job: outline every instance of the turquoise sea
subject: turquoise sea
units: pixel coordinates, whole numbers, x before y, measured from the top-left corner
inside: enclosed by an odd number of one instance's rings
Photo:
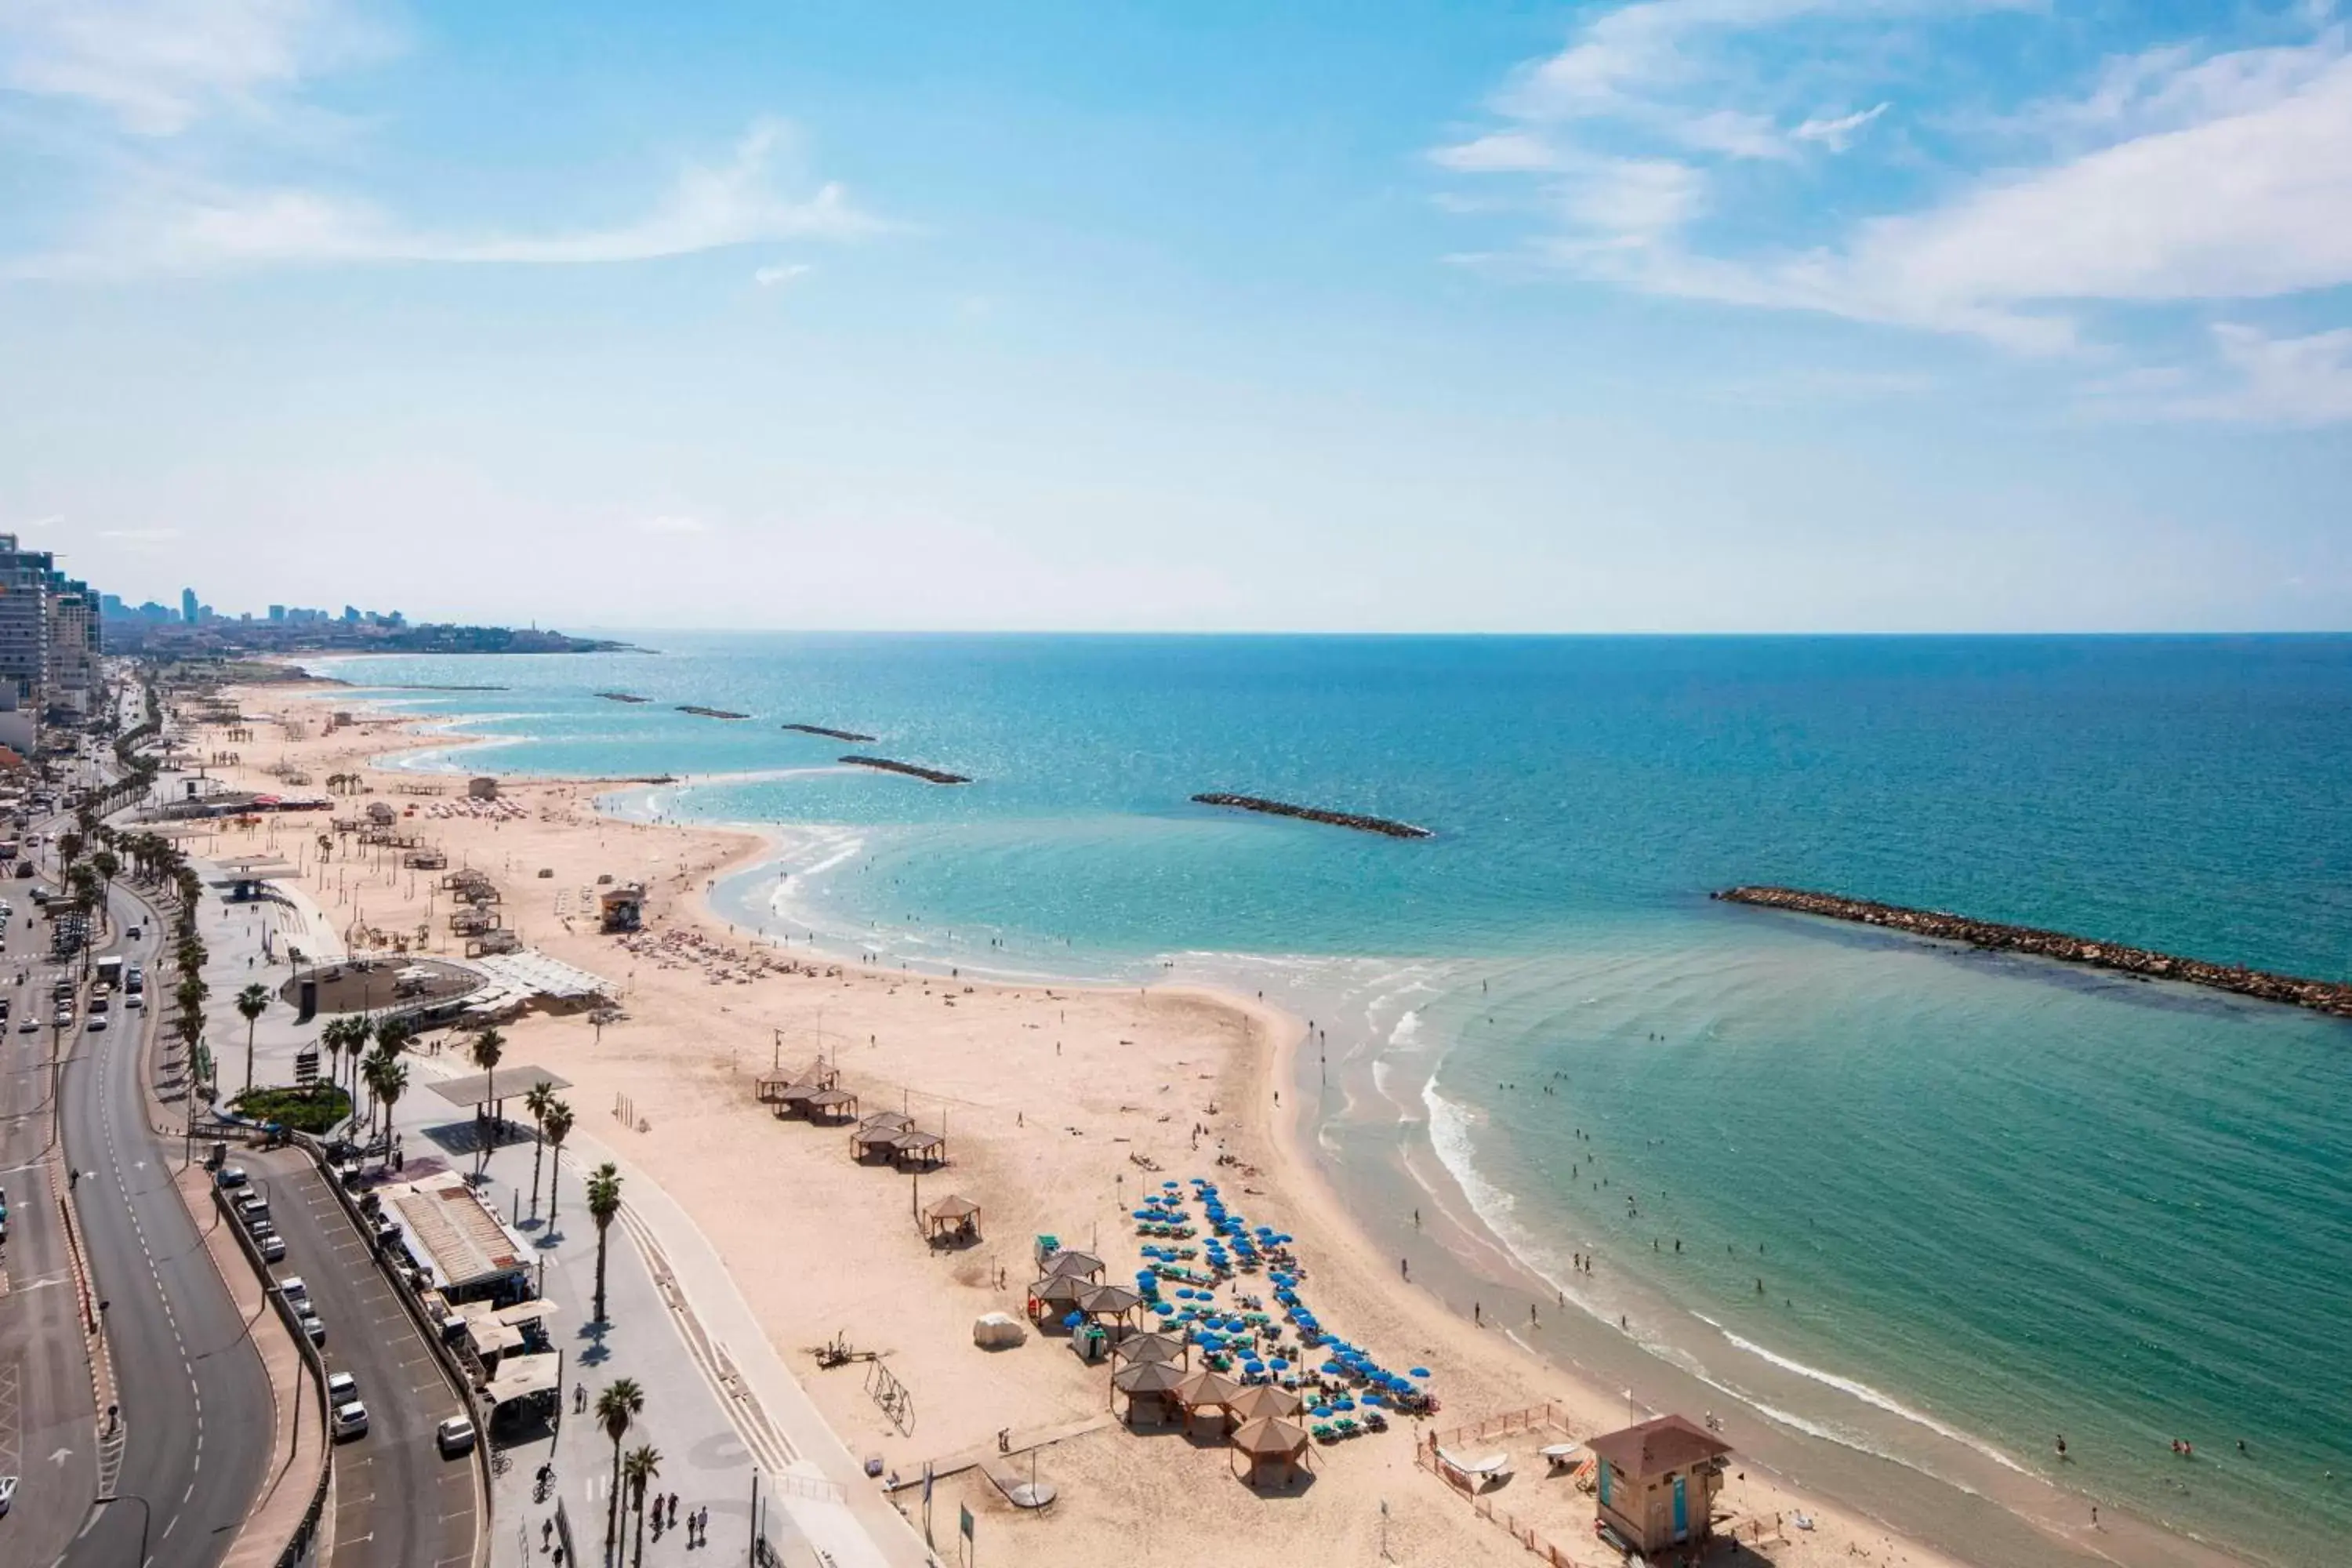
[[[408,758],[417,768],[688,777],[646,792],[635,810],[772,826],[782,859],[722,889],[742,920],[911,963],[1089,978],[1193,977],[1264,989],[1318,1019],[1318,1069],[1358,1086],[1325,1095],[1324,1149],[1341,1161],[1385,1148],[1615,1333],[1785,1432],[1991,1495],[2028,1475],[2267,1562],[2352,1562],[2352,1025],[1710,903],[1709,889],[1751,880],[1817,887],[2336,979],[2352,973],[2352,638],[1380,638],[632,635],[659,654],[344,661],[369,701],[451,716],[451,743]],[[1211,788],[1271,795],[1423,823],[1438,837],[1412,843],[1190,805]],[[954,790],[837,765],[844,750],[878,752],[974,776]],[[856,748],[780,729],[793,721],[874,733]],[[688,701],[755,715],[734,724],[673,711]],[[398,689],[483,681],[501,691]]]

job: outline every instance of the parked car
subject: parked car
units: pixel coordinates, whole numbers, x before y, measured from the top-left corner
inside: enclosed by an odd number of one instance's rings
[[[470,1452],[476,1440],[476,1429],[470,1419],[462,1415],[443,1420],[436,1428],[436,1438],[437,1447],[444,1456],[454,1456]]]
[[[334,1408],[332,1419],[332,1435],[336,1441],[362,1435],[368,1430],[368,1415],[363,1404],[355,1399]]]
[[[87,1027],[89,1032],[104,1032],[108,1026],[108,1016],[102,1013],[94,1013],[89,1017]]]
[[[314,1345],[323,1345],[326,1339],[326,1331],[323,1322],[306,1301],[299,1312],[298,1322],[305,1334]]]
[[[243,1167],[236,1165],[225,1165],[217,1173],[215,1178],[216,1185],[224,1189],[231,1189],[247,1185],[249,1175]]]
[[[134,1009],[143,1008],[143,997],[142,994],[133,991],[125,997],[125,1007]]]
[[[283,1260],[287,1253],[284,1240],[272,1230],[256,1237],[257,1246],[265,1261],[272,1263]]]
[[[329,1407],[337,1408],[359,1399],[356,1377],[347,1371],[331,1373],[326,1383]]]
[[[286,1277],[278,1282],[278,1288],[289,1302],[301,1306],[309,1301],[309,1292],[305,1280],[298,1275]]]
[[[0,1516],[5,1516],[10,1510],[18,1482],[17,1476],[0,1476]]]

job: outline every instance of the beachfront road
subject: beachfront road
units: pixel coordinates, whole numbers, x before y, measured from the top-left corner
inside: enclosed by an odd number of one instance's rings
[[[271,1445],[275,1405],[257,1352],[173,1180],[183,1148],[165,1149],[149,1123],[142,1071],[160,1007],[120,1011],[106,1032],[74,1031],[62,1090],[65,1154],[81,1175],[74,1193],[98,1293],[109,1305],[105,1314],[125,1436],[114,1493],[129,1500],[99,1510],[66,1554],[67,1568],[120,1568],[138,1563],[143,1526],[151,1561],[178,1568],[211,1568],[226,1550],[257,1490]],[[155,972],[159,921],[145,906],[118,889],[110,900],[115,942],[106,948]],[[118,940],[131,922],[145,927],[136,944]]]
[[[298,1151],[283,1150],[241,1157],[256,1188],[263,1193],[289,1252],[273,1274],[301,1277],[326,1328],[325,1359],[331,1373],[351,1373],[369,1415],[369,1431],[336,1445],[333,1568],[460,1568],[472,1561],[476,1526],[473,1464],[467,1457],[443,1458],[434,1436],[440,1420],[463,1413],[436,1359],[395,1297],[341,1204],[313,1163]]]
[[[11,1016],[0,1026],[0,1184],[7,1204],[6,1240],[0,1244],[0,1476],[17,1476],[19,1483],[0,1560],[46,1565],[56,1561],[83,1521],[96,1488],[96,1414],[77,1288],[50,1167],[63,1182],[63,1163],[54,1161],[49,1028],[24,1034],[16,1027],[32,1006],[32,985],[13,984],[19,972],[47,973],[28,961],[35,934],[21,912],[10,921],[0,960],[0,994],[10,1001]]]

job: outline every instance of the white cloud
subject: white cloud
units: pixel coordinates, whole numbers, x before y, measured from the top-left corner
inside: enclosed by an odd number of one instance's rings
[[[176,528],[161,527],[150,528],[100,530],[100,538],[133,543],[163,542],[180,537],[182,531]]]
[[[1580,159],[1566,121],[1606,116],[1619,142],[1645,130],[1652,139],[1733,157],[1766,156],[1766,125],[1685,110],[1670,121],[1659,94],[1707,79],[1706,31],[1813,17],[1875,19],[1927,7],[1855,0],[1654,0],[1602,16],[1571,48],[1516,78],[1497,102],[1528,121],[1441,151],[1437,162],[1458,172],[1541,179],[1559,226],[1529,241],[1527,255],[1560,271],[1648,292],[1975,335],[2025,353],[2063,353],[2080,345],[2086,311],[2102,305],[2274,298],[2352,284],[2352,64],[2341,28],[2329,26],[2303,45],[2214,53],[2157,49],[2113,64],[2070,113],[2044,106],[2027,118],[2091,142],[2039,166],[1986,176],[1924,209],[1866,220],[1815,246],[1765,254],[1706,254],[1689,243],[1691,219],[1720,205],[1714,168],[1690,157]],[[1786,142],[1841,152],[1887,108],[1884,103],[1843,116],[1808,119],[1785,133]],[[1693,136],[1700,124],[1732,133]]]
[[[2306,428],[2352,422],[2352,329],[2338,329],[2299,337],[2274,337],[2247,324],[2221,323],[2212,329],[2216,349],[2233,383],[2214,394],[2175,399],[2164,410],[2179,417],[2280,425]]]
[[[93,224],[76,245],[5,268],[18,277],[117,276],[283,264],[421,262],[551,265],[635,261],[755,243],[798,239],[848,239],[877,230],[879,222],[854,206],[838,184],[823,184],[803,196],[782,194],[773,167],[787,137],[781,123],[762,121],[741,137],[725,163],[688,165],[645,216],[618,226],[530,236],[436,231],[410,225],[363,201],[300,189],[194,188],[162,182],[138,190]]]
[[[709,526],[699,519],[685,515],[661,515],[646,519],[638,525],[642,531],[650,533],[671,536],[699,535],[710,532]]]
[[[1843,153],[1851,146],[1857,132],[1885,114],[1891,106],[1884,100],[1869,109],[1833,118],[1809,118],[1789,133],[1796,141],[1820,143],[1832,152]]]
[[[128,132],[143,136],[173,136],[211,112],[258,109],[268,95],[289,89],[310,75],[378,57],[394,47],[391,30],[352,0],[9,0],[0,6],[0,83],[19,92],[93,104]]]
[[[767,266],[756,269],[753,274],[754,282],[763,288],[772,288],[788,284],[814,270],[812,265],[803,263],[789,263]]]

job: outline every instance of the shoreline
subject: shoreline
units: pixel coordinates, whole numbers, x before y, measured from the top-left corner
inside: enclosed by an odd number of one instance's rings
[[[1307,1037],[1304,1019],[1231,990],[1163,983],[1141,989],[1146,998],[1200,1003],[1241,1017],[1270,1048],[1240,1053],[1250,1092],[1237,1098],[1243,1109],[1237,1142],[1262,1142],[1276,1154],[1270,1183],[1294,1205],[1313,1216],[1318,1272],[1330,1272],[1335,1263],[1358,1277],[1353,1282],[1381,1302],[1385,1316],[1421,1332],[1447,1337],[1469,1336],[1463,1343],[1506,1368],[1517,1362],[1522,1384],[1535,1372],[1578,1384],[1565,1402],[1595,1414],[1596,1425],[1620,1425],[1626,1415],[1597,1356],[1571,1324],[1561,1349],[1538,1348],[1511,1329],[1484,1334],[1460,1316],[1458,1300],[1475,1289],[1486,1300],[1508,1300],[1511,1319],[1527,1307],[1550,1308],[1553,1288],[1478,1215],[1465,1193],[1454,1192],[1464,1214],[1447,1216],[1457,1233],[1444,1239],[1406,1289],[1387,1267],[1381,1215],[1396,1215],[1377,1192],[1378,1163],[1353,1168],[1327,1146],[1328,1138],[1379,1127],[1348,1121],[1347,1067],[1341,1063],[1339,1103],[1318,1085],[1311,1114],[1306,1102],[1310,1089],[1300,1047]],[[730,931],[740,941],[760,940],[740,931],[709,900],[719,883],[775,862],[777,840],[757,824],[637,823],[611,810],[614,799],[652,788],[641,780],[518,777],[502,781],[518,790],[543,784],[586,796],[592,812],[614,824],[737,839],[736,853],[697,875],[709,878],[706,889],[682,888],[679,907],[711,929]],[[507,738],[469,735],[450,727],[467,721],[451,716],[381,710],[356,738],[378,749],[369,763],[415,778],[440,771],[401,767],[399,756],[436,753],[452,757],[447,777],[464,776],[455,755],[475,745],[494,748],[512,742]],[[1962,1495],[1954,1483],[1883,1460],[1888,1470],[1906,1469],[1916,1481],[1881,1475],[1866,1489],[1902,1498],[1907,1512],[1933,1500],[1922,1489]],[[1889,1527],[1868,1506],[1843,1504],[1856,1515],[1854,1539],[1877,1538],[1877,1544],[1916,1562],[1923,1555],[1940,1560],[1921,1536],[1884,1540]],[[2081,1561],[2084,1555],[2110,1556],[2073,1538],[2035,1532],[2030,1537],[2053,1552],[2049,1561]],[[1050,979],[1047,992],[1122,996],[1129,988],[1104,982]],[[961,980],[957,966],[907,960],[899,967],[904,975]],[[2200,1555],[2133,1552],[2116,1561],[2158,1563],[2235,1561],[2217,1555]],[[1429,1186],[1430,1181],[1411,1168],[1406,1139],[1395,1138],[1398,1179]],[[1440,1186],[1454,1183],[1423,1125],[1419,1129]],[[2037,1531],[2034,1521],[1990,1500],[1981,1501],[2023,1531]],[[1809,1506],[1833,1518],[1840,1506],[1790,1491],[1789,1507]],[[855,967],[859,960],[819,946],[814,951],[833,963]],[[1039,982],[990,980],[991,990],[1034,989]],[[1644,1383],[1664,1379],[1663,1363],[1647,1351],[1635,1351],[1654,1366]],[[1454,1416],[1478,1413],[1456,1408],[1450,1397],[1444,1426]],[[814,950],[786,940],[784,950],[805,956]],[[1505,1547],[1509,1540],[1491,1525],[1479,1525]],[[1498,1271],[1512,1283],[1476,1283]],[[431,733],[415,728],[439,719],[445,726]],[[1803,1439],[1780,1445],[1802,1453]],[[2167,1535],[2160,1540],[2189,1548],[2189,1542]],[[1827,1545],[1829,1532],[1803,1545]],[[1289,1103],[1276,1108],[1281,1092],[1291,1093]],[[2028,1561],[2008,1554],[1984,1561]],[[1748,1468],[1773,1468],[1759,1458]],[[1740,1443],[1743,1462],[1753,1450]],[[1841,1486],[1820,1497],[1843,1495]],[[1696,1405],[1676,1405],[1695,1415]]]

